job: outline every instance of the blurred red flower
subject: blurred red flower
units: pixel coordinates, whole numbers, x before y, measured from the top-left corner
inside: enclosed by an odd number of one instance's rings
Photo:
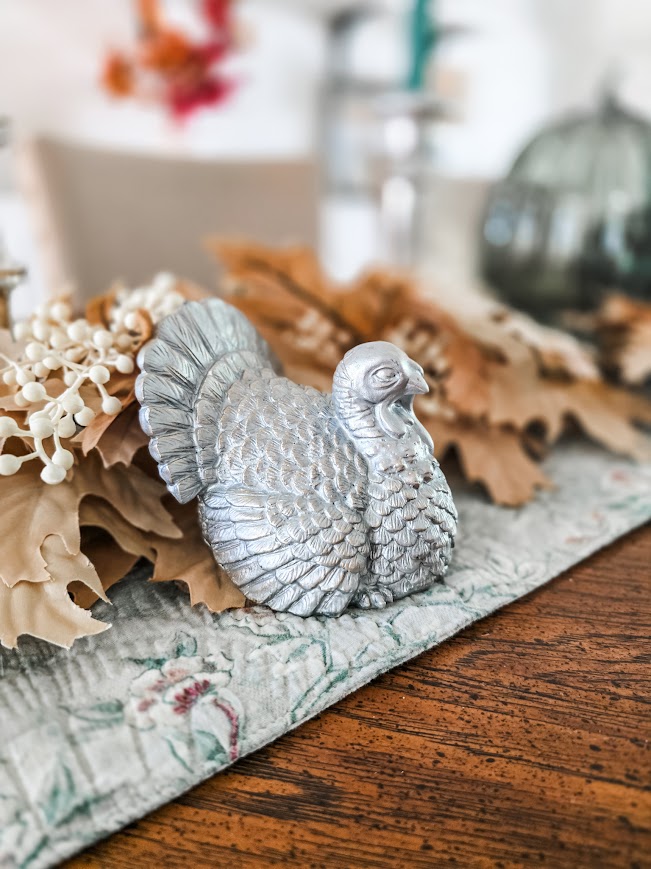
[[[131,55],[121,51],[111,51],[105,59],[101,78],[104,88],[115,97],[140,96],[145,99],[162,102],[176,119],[184,119],[201,109],[218,105],[224,102],[235,88],[235,81],[221,70],[221,66],[236,47],[235,30],[232,11],[235,0],[201,0],[200,9],[206,32],[205,38],[194,42],[185,34],[166,23],[161,13],[159,0],[136,0],[138,23],[138,37],[135,49]]]

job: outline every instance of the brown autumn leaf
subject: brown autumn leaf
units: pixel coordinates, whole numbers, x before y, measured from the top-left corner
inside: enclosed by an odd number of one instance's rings
[[[87,455],[93,448],[97,451],[105,468],[110,468],[117,464],[130,465],[137,451],[148,444],[148,439],[140,427],[138,416],[140,406],[133,402],[124,408],[117,416],[109,417],[106,425],[102,422],[87,438],[81,437],[79,441],[83,454]]]
[[[435,441],[439,455],[444,457],[451,449],[456,452],[464,475],[467,480],[483,484],[495,504],[515,508],[523,503],[523,499],[532,500],[538,488],[550,488],[552,484],[524,444],[521,436],[515,429],[504,426],[481,426],[474,423],[466,424],[454,421],[442,423],[439,419],[423,419]]]
[[[498,335],[506,333],[528,346],[536,354],[541,372],[553,376],[568,376],[576,379],[589,380],[600,380],[600,374],[593,349],[585,346],[573,336],[560,330],[544,326],[525,314],[495,303],[482,297],[481,304],[488,318],[502,327]]]
[[[225,268],[224,289],[228,299],[251,319],[280,359],[288,377],[329,391],[335,366],[349,348],[362,341],[383,339],[395,342],[423,366],[431,392],[417,401],[416,411],[435,438],[438,455],[455,447],[467,478],[482,482],[495,502],[514,505],[529,501],[537,488],[548,484],[531,451],[531,430],[541,430],[543,444],[553,446],[571,420],[606,448],[637,459],[651,455],[651,441],[636,425],[651,422],[651,403],[603,382],[591,353],[570,335],[541,326],[529,318],[496,303],[464,295],[456,309],[426,298],[412,279],[386,270],[373,270],[348,287],[334,286],[321,272],[315,255],[305,247],[273,251],[261,245],[213,240],[208,244]]]
[[[165,489],[164,483],[151,478],[135,466],[128,468],[118,465],[106,470],[97,456],[90,454],[72,470],[67,480],[53,487],[42,483],[36,463],[29,463],[13,476],[0,478],[0,493],[3,503],[12,506],[5,514],[4,537],[11,544],[6,546],[0,562],[0,578],[9,588],[22,581],[45,582],[51,579],[41,552],[43,542],[49,535],[58,535],[63,541],[67,551],[74,555],[80,551],[79,505],[86,496],[95,495],[108,501],[131,524],[140,530],[178,539],[182,534],[161,502]]]
[[[139,560],[139,556],[126,552],[119,547],[108,531],[100,527],[86,526],[81,520],[85,505],[93,498],[87,498],[82,502],[80,510],[81,541],[81,551],[93,565],[100,579],[101,585],[105,592],[127,576]],[[72,582],[68,589],[75,603],[86,610],[99,599],[99,595],[87,586],[80,583]]]
[[[142,430],[139,421],[139,405],[133,404],[118,415],[115,421],[106,431],[97,444],[96,448],[106,469],[116,464],[130,465],[136,453],[148,444],[149,439]]]
[[[651,377],[651,304],[630,298],[618,293],[606,299],[596,316],[596,327],[600,345],[602,365],[606,371],[615,373],[626,384],[641,385]]]
[[[115,304],[118,291],[121,287],[118,284],[109,289],[106,293],[91,298],[86,304],[84,314],[89,323],[107,328],[111,325],[111,311]]]
[[[80,447],[83,455],[87,455],[91,450],[95,448],[108,429],[117,423],[123,413],[135,403],[135,382],[138,372],[136,371],[128,375],[114,374],[106,385],[107,392],[111,395],[119,398],[122,404],[122,411],[116,415],[105,414],[101,409],[102,398],[93,387],[85,386],[81,388],[80,393],[86,405],[95,411],[96,415],[89,425],[79,431],[72,440],[73,445]]]
[[[154,565],[153,581],[160,582],[177,580],[187,584],[192,606],[203,602],[211,612],[216,613],[231,608],[243,606],[246,598],[224,571],[215,561],[210,549],[203,539],[198,519],[196,501],[182,506],[176,502],[167,504],[176,523],[183,531],[183,541],[179,542],[160,537],[151,541],[156,554]]]
[[[0,581],[0,643],[7,648],[15,648],[19,635],[28,634],[68,649],[77,638],[102,632],[111,626],[93,618],[91,614],[78,606],[72,601],[68,592],[68,586],[75,582],[88,585],[96,596],[104,596],[99,580],[87,558],[80,553],[74,554],[67,553],[61,537],[49,536],[42,541],[41,552],[50,577],[46,582],[20,581],[10,588]]]
[[[142,531],[131,524],[104,499],[89,496],[82,503],[80,509],[80,525],[86,528],[99,529],[106,534],[91,537],[83,550],[92,560],[104,589],[108,589],[130,569],[138,558],[145,557],[154,564],[153,582],[180,581],[188,586],[192,606],[203,602],[212,613],[244,605],[245,598],[215,561],[210,549],[203,540],[197,514],[196,501],[181,506],[170,498],[166,498],[166,504],[183,536],[179,539],[170,539],[155,533]],[[135,559],[121,575],[112,561],[115,554],[126,567],[129,558],[122,560],[124,553]],[[94,602],[92,594],[79,589],[81,605],[87,606]]]

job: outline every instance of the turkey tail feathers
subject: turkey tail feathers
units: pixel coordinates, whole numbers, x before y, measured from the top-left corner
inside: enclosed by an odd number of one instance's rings
[[[187,302],[159,324],[156,337],[143,347],[137,360],[141,371],[136,383],[136,395],[141,405],[140,425],[150,438],[150,452],[158,464],[161,476],[176,499],[184,504],[196,496],[214,479],[217,463],[216,444],[221,406],[229,388],[246,370],[272,367],[268,348],[247,319],[233,307],[217,299]]]

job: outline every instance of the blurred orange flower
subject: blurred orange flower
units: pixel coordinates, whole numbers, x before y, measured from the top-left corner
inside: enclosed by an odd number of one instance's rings
[[[193,42],[187,35],[166,23],[161,13],[159,0],[136,0],[138,23],[138,38],[134,51],[130,54],[120,51],[110,51],[105,60],[101,78],[104,88],[115,97],[138,96],[163,103],[175,118],[184,119],[200,109],[221,104],[233,91],[235,83],[220,67],[236,46],[235,31],[232,12],[234,0],[201,0],[200,9],[206,32],[205,39]]]
[[[102,82],[104,87],[112,94],[117,97],[125,97],[132,94],[134,86],[133,68],[125,56],[116,52],[111,52],[106,58],[102,75]]]

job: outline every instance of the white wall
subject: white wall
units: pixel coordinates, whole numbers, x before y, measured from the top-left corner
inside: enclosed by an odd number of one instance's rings
[[[240,15],[251,33],[251,46],[233,65],[243,84],[231,103],[222,110],[201,115],[182,133],[166,120],[161,111],[132,103],[117,103],[101,93],[97,83],[100,60],[107,46],[128,44],[133,35],[132,0],[0,0],[0,113],[10,114],[20,131],[47,130],[103,144],[150,150],[182,150],[201,154],[253,156],[305,154],[314,144],[315,99],[324,55],[323,30],[309,9],[341,7],[343,0],[240,0]],[[622,91],[629,100],[651,116],[651,1],[643,0],[437,0],[443,21],[467,24],[473,32],[450,43],[441,54],[441,67],[460,70],[465,80],[465,97],[461,112],[463,123],[441,129],[438,141],[440,167],[450,174],[495,176],[504,171],[517,148],[532,130],[559,112],[592,103],[608,65],[618,61],[624,74]],[[169,11],[179,19],[186,18],[194,0],[167,0]],[[408,0],[380,0],[395,10]],[[389,64],[389,54],[384,47],[378,56]]]
[[[502,175],[521,146],[535,130],[556,116],[573,110],[594,108],[609,69],[620,70],[619,93],[626,103],[651,118],[651,2],[647,0],[439,0],[444,20],[465,22],[475,33],[457,40],[442,52],[441,63],[466,71],[467,97],[463,112],[464,123],[441,130],[439,155],[442,167],[450,174],[492,176]]]
[[[304,153],[311,147],[313,96],[321,64],[322,38],[317,20],[262,0],[242,0],[239,14],[250,35],[251,46],[231,64],[231,70],[242,82],[234,98],[219,111],[202,113],[184,131],[172,124],[158,107],[146,107],[131,101],[117,101],[101,92],[98,81],[102,58],[108,46],[127,47],[133,39],[132,0],[0,0],[0,112],[10,115],[21,133],[44,130],[106,145],[147,150],[187,151],[200,154],[252,156]],[[180,21],[192,6],[192,0],[168,0],[169,11]]]
[[[241,80],[241,86],[228,106],[196,117],[183,131],[169,122],[159,108],[111,100],[97,85],[101,61],[107,48],[127,46],[133,38],[132,0],[0,0],[0,114],[10,115],[19,136],[42,130],[97,144],[155,152],[181,152],[206,156],[287,157],[314,152],[318,89],[325,56],[324,28],[316,12],[331,12],[353,0],[239,0],[239,14],[250,33],[250,45],[233,64],[232,70]],[[560,113],[593,105],[608,69],[618,68],[621,74],[620,93],[629,104],[651,117],[651,0],[436,0],[443,23],[466,24],[471,32],[443,46],[439,59],[440,70],[462,80],[463,99],[459,103],[460,123],[441,126],[436,135],[437,167],[443,175],[494,178],[505,172],[518,150],[535,129]],[[21,203],[1,193],[12,186],[8,154],[0,152],[0,232],[4,227],[14,255],[30,265],[33,285],[20,294],[25,297],[43,292],[33,240]],[[377,68],[391,65],[398,80],[404,76],[405,53],[388,44],[392,29],[380,26],[363,43],[365,59]],[[186,22],[196,0],[165,0],[169,12]],[[376,0],[394,13],[412,0]]]

